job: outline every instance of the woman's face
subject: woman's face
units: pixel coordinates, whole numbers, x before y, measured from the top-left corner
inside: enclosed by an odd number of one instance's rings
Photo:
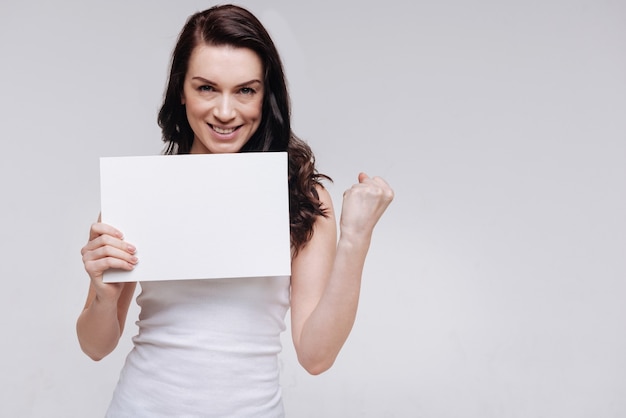
[[[192,52],[184,82],[181,100],[185,106],[188,121],[194,133],[194,138],[191,150],[191,154],[206,153],[236,153],[244,146],[260,125],[264,90],[262,61],[252,49],[227,46],[199,45]]]

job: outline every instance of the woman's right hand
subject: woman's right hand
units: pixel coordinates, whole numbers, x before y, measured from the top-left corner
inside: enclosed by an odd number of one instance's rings
[[[96,297],[101,300],[105,299],[114,300],[118,299],[123,288],[124,283],[107,283],[103,282],[103,275],[106,270],[111,269],[120,269],[129,271],[133,269],[139,260],[135,256],[136,248],[123,240],[123,235],[120,231],[109,225],[99,222],[92,224],[90,231],[88,243],[81,250],[82,257],[85,269],[89,275],[93,286],[96,292]]]

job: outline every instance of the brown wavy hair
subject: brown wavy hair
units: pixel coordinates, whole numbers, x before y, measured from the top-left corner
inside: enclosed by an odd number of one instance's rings
[[[291,245],[294,255],[306,244],[313,234],[313,227],[317,216],[327,216],[326,209],[322,207],[316,188],[323,179],[332,181],[329,177],[316,171],[314,154],[307,143],[297,137],[290,128],[291,108],[282,63],[276,48],[267,31],[256,17],[246,9],[231,4],[213,7],[190,16],[180,34],[172,55],[169,78],[165,92],[163,103],[158,115],[158,123],[162,131],[162,139],[166,143],[165,154],[189,154],[194,138],[194,134],[188,122],[184,106],[181,102],[184,81],[192,51],[198,45],[230,46],[251,49],[261,58],[264,70],[264,94],[262,106],[262,119],[258,128],[239,152],[272,152],[286,151],[288,155],[288,177]]]

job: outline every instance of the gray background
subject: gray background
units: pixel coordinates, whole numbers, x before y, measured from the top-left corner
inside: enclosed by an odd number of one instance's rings
[[[609,0],[481,1],[297,2],[272,0],[246,3],[268,27],[284,59],[293,100],[294,130],[314,147],[321,170],[336,179],[330,189],[339,210],[342,191],[355,181],[360,170],[387,178],[398,196],[376,229],[364,276],[362,300],[355,327],[335,366],[323,376],[309,377],[296,363],[287,332],[282,360],[285,406],[291,417],[625,417],[626,409],[626,2]],[[162,150],[156,120],[173,41],[188,15],[213,4],[205,1],[1,1],[0,6],[0,118],[2,122],[0,242],[2,291],[0,297],[3,354],[0,358],[0,417],[102,417],[135,330],[136,307],[132,307],[126,333],[116,352],[97,364],[80,352],[73,329],[89,284],[78,253],[99,210],[98,157],[157,154]]]

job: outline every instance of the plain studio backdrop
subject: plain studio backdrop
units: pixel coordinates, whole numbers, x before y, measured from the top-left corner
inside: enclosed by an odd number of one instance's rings
[[[360,308],[354,330],[332,369],[319,377],[308,376],[296,362],[288,331],[283,335],[282,382],[286,409],[289,417],[421,417],[428,418],[625,417],[626,409],[626,3],[620,0],[474,1],[305,1],[243,1],[270,30],[283,57],[293,101],[293,128],[312,145],[321,170],[336,181],[328,185],[339,213],[343,191],[356,181],[359,170],[388,179],[397,197],[378,225],[365,268]],[[0,7],[0,119],[2,123],[1,184],[1,305],[0,417],[82,418],[103,416],[136,328],[136,305],[131,308],[125,333],[116,351],[101,362],[92,362],[79,349],[74,327],[89,285],[79,252],[99,211],[99,156],[156,155],[163,150],[156,121],[174,41],[188,15],[214,4],[206,1],[156,1],[2,0]]]

